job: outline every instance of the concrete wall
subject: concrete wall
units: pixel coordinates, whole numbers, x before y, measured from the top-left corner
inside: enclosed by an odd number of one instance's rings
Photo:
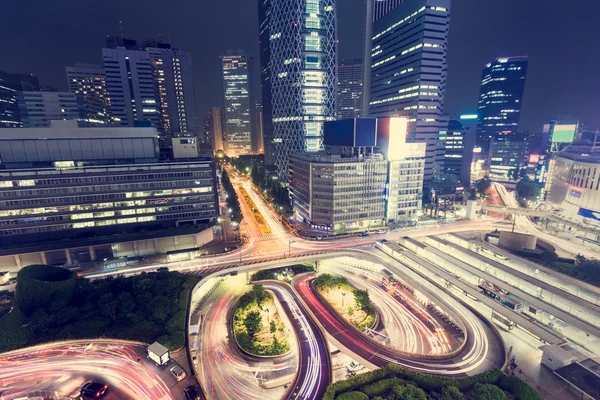
[[[511,250],[535,250],[537,243],[537,237],[531,235],[518,233],[514,232],[500,231],[499,247]]]

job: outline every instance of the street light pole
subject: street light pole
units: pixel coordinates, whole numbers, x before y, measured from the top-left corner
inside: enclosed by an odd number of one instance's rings
[[[290,258],[291,256],[291,243],[293,243],[296,241],[289,239],[289,245],[288,252]]]

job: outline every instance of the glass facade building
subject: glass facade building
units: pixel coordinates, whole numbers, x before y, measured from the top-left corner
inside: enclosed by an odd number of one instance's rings
[[[316,152],[322,148],[323,122],[335,120],[337,91],[336,76],[337,62],[336,21],[335,0],[259,0],[259,25],[261,56],[261,69],[265,126],[264,129],[266,164],[275,164],[279,178],[283,181],[287,180],[288,160],[290,155],[307,151]]]
[[[82,98],[75,94],[67,92],[26,91],[25,91],[17,93],[16,97],[18,102],[21,121],[24,128],[48,127],[53,120],[73,120],[82,121],[87,119],[85,105]]]
[[[525,168],[527,164],[527,155],[529,143],[524,134],[512,133],[501,133],[492,139],[490,149],[489,164],[489,176],[492,180],[509,182],[518,180],[521,169]]]
[[[222,65],[224,100],[225,98],[225,130],[227,138],[227,154],[231,156],[251,154],[252,150],[250,103],[249,72],[248,58],[241,52],[235,53],[231,51],[229,55],[221,56]]]
[[[110,106],[106,84],[106,79],[104,70],[100,65],[86,64],[77,64],[73,66],[66,67],[66,73],[70,92],[81,97],[85,105],[87,122],[94,125],[99,125],[106,124],[111,122],[110,113]]]
[[[492,141],[501,134],[512,134],[517,132],[519,121],[528,65],[528,57],[511,57],[498,59],[486,65],[483,71],[479,100],[476,145],[484,156],[488,155]]]
[[[447,49],[450,20],[450,0],[407,0],[388,11],[373,23],[370,51],[369,117],[387,117],[402,116],[408,118],[408,142],[426,143],[425,180],[430,179],[441,171],[443,164],[443,147],[440,141],[440,134],[448,129],[448,117],[443,114],[447,69]]]
[[[39,91],[39,82],[37,77],[33,75],[6,73],[0,70],[0,128],[15,128],[22,127],[22,123],[17,96],[18,91]]]
[[[338,68],[337,118],[338,120],[358,118],[362,115],[363,78],[364,66],[362,60],[347,60],[339,63]]]

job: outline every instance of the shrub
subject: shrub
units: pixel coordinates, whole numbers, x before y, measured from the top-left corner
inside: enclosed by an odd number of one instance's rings
[[[541,400],[541,396],[532,388],[525,382],[519,378],[515,376],[502,376],[498,384],[501,389],[511,392],[515,396],[517,400]]]
[[[361,388],[361,391],[370,397],[378,396],[383,395],[392,390],[393,387],[397,385],[405,385],[407,382],[399,378],[391,378],[387,379],[384,379],[365,386]]]
[[[52,306],[57,308],[61,308],[68,304],[72,299],[74,294],[77,282],[77,276],[71,271],[65,268],[46,265],[31,265],[21,269],[17,275],[17,282],[15,304],[25,315],[30,316],[38,309],[43,309],[47,310]]]
[[[444,388],[443,387],[441,394],[441,400],[463,400],[464,398],[463,394],[460,391],[457,387],[453,386],[448,386]]]
[[[426,394],[424,390],[415,386],[412,383],[407,385],[403,386],[398,385],[394,386],[393,391],[396,397],[400,400],[426,400],[427,398]]]
[[[506,396],[502,390],[498,387],[491,384],[480,384],[478,383],[474,385],[473,394],[477,400],[506,400]]]
[[[351,392],[347,392],[342,394],[335,399],[337,400],[369,400],[369,396],[361,392],[355,391]]]

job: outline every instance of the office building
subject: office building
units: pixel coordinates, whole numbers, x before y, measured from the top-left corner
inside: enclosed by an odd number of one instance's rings
[[[0,71],[0,128],[13,128],[22,127],[21,117],[19,107],[17,100],[17,93],[21,91],[34,91],[39,90],[39,83],[38,78],[30,74],[19,74],[7,73]]]
[[[339,120],[357,118],[361,117],[362,113],[363,80],[364,66],[362,60],[347,60],[339,63],[338,68],[337,116]]]
[[[415,223],[420,208],[425,159],[425,144],[406,143],[407,121],[402,118],[388,118],[384,119],[360,118],[325,123],[324,150],[316,153],[303,153],[290,156],[289,181],[296,217],[313,228],[336,234],[352,231],[363,231],[384,226]]]
[[[249,58],[241,51],[236,52],[230,52],[226,55],[221,57],[222,65],[224,100],[225,98],[225,130],[227,138],[227,155],[232,156],[251,154],[252,150],[252,145],[250,105],[249,70]]]
[[[517,133],[528,66],[528,57],[524,57],[516,57],[500,58],[486,65],[483,71],[478,108],[478,121],[476,146],[481,149],[481,154],[485,156],[489,153],[492,141],[501,134],[512,134]]]
[[[425,179],[428,180],[440,172],[443,166],[443,147],[440,141],[440,134],[448,129],[448,117],[443,114],[447,67],[446,59],[450,17],[450,0],[406,0],[375,21],[373,25],[370,60],[371,69],[370,80],[369,117],[386,117],[403,116],[409,118],[408,138],[410,142],[425,143],[427,151],[425,169]]]
[[[214,107],[209,110],[208,116],[204,120],[204,134],[203,143],[206,145],[210,144],[214,153],[220,150],[225,150],[223,126],[224,126],[224,117],[221,108],[217,107]]]
[[[488,166],[489,164],[489,178],[495,181],[512,182],[519,180],[522,173],[521,171],[528,165],[528,142],[524,134],[514,133],[507,133],[505,134],[500,134],[492,140],[490,148]]]
[[[171,44],[152,40],[143,42],[142,48],[152,54],[160,96],[160,102],[165,134],[171,136],[176,133],[189,133],[198,134],[199,130],[198,123],[198,118],[196,110],[193,79],[192,62],[190,54],[179,49],[171,47]]]
[[[470,182],[471,168],[473,160],[473,154],[476,130],[477,114],[463,114],[457,119],[450,119],[448,129],[441,137],[444,148],[444,164],[443,172],[455,176],[458,181],[468,186]]]
[[[170,142],[165,135],[163,112],[159,87],[158,74],[153,55],[138,46],[134,40],[117,37],[107,37],[107,47],[102,49],[103,58],[106,77],[106,85],[111,106],[111,113],[116,125],[133,127],[135,121],[149,121],[157,130],[160,137],[161,147],[168,147]]]
[[[66,92],[28,91],[17,92],[16,98],[18,103],[23,128],[48,127],[52,120],[69,120],[84,121],[86,118],[86,112],[84,103],[81,97],[72,93]]]
[[[259,0],[259,23],[262,85],[265,127],[264,133],[266,164],[275,164],[279,178],[283,181],[287,180],[287,167],[289,156],[296,153],[318,151],[322,148],[323,122],[335,120],[337,89],[336,78],[337,56],[335,0],[299,0],[281,1]]]
[[[57,262],[75,263],[128,255],[138,256],[186,248],[195,248],[212,237],[211,230],[202,234],[217,217],[215,169],[211,159],[189,158],[189,154],[185,154],[186,161],[159,162],[158,134],[155,128],[79,128],[74,121],[53,121],[49,128],[18,129],[5,129],[0,139],[0,264],[7,265],[34,263],[51,264]]]
[[[94,124],[99,125],[111,123],[110,112],[110,104],[106,87],[106,79],[104,70],[101,66],[92,64],[77,64],[74,66],[66,66],[66,73],[70,92],[77,95],[82,98],[86,111],[86,119],[89,124]]]
[[[255,122],[254,126],[253,149],[253,153],[258,154],[264,154],[264,139],[263,134],[264,130],[263,115],[263,106],[259,103],[255,103]]]
[[[389,12],[398,6],[403,3],[404,0],[369,0],[367,1],[373,4],[373,22],[374,22],[381,18]]]
[[[600,146],[575,144],[562,151],[555,153],[551,156],[548,182],[546,187],[547,193],[546,200],[557,209],[565,218],[594,227],[600,227]],[[594,240],[598,241],[598,234]]]

